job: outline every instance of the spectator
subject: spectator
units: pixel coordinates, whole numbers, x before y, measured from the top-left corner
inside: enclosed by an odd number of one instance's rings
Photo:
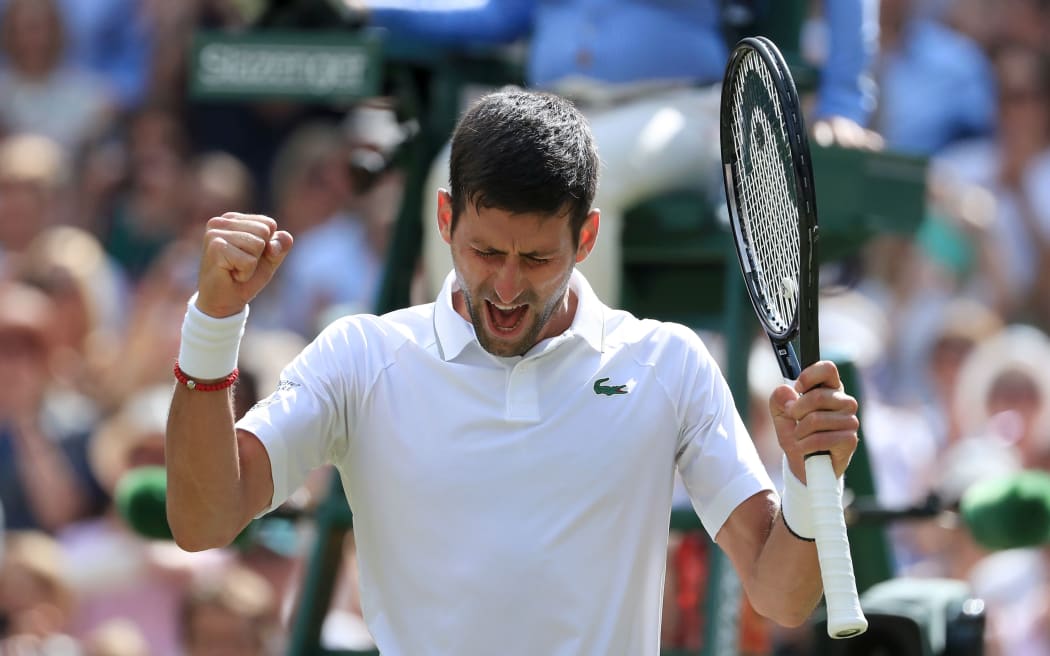
[[[199,154],[189,162],[183,192],[185,212],[180,236],[198,241],[203,237],[204,226],[209,218],[222,214],[231,207],[241,208],[245,211],[251,211],[255,206],[255,183],[249,170],[239,159],[228,153],[216,151]]]
[[[1050,602],[1050,567],[1048,550],[1044,548],[1011,549],[988,554],[979,559],[970,570],[968,578],[975,595],[986,602],[985,653],[991,656],[1042,656],[1050,652],[1050,618],[1047,613]]]
[[[939,324],[932,337],[926,351],[926,366],[924,403],[928,420],[937,439],[940,449],[948,448],[962,437],[963,428],[960,424],[960,412],[955,406],[958,395],[961,368],[976,347],[999,332],[1003,327],[1002,319],[988,308],[970,299],[958,298],[948,302],[940,314]]]
[[[30,654],[42,656],[65,656],[76,652],[76,643],[67,633],[68,621],[75,605],[75,599],[63,575],[65,565],[61,549],[51,536],[39,531],[12,531],[7,535],[5,547],[6,557],[0,565],[0,616],[6,620],[5,626],[0,627],[0,654]]]
[[[29,244],[14,277],[43,291],[51,298],[56,314],[51,367],[56,383],[48,401],[56,410],[51,414],[68,424],[93,425],[101,412],[107,411],[104,386],[99,384],[101,370],[117,348],[125,329],[127,312],[126,283],[117,265],[109,258],[96,238],[85,230],[65,225],[46,228]]]
[[[958,285],[955,278],[923,250],[921,242],[908,235],[890,233],[876,236],[862,247],[860,255],[864,273],[857,283],[857,289],[879,307],[887,322],[885,353],[877,370],[873,371],[871,392],[891,404],[913,404],[923,391],[923,373],[922,352],[927,346],[941,307],[949,296],[957,292]]]
[[[132,281],[138,281],[166,246],[181,234],[183,219],[182,209],[185,201],[183,183],[187,165],[189,145],[178,115],[165,107],[151,106],[138,111],[129,121],[126,149],[128,165],[127,187],[114,198],[111,214],[101,228],[105,248],[121,266]]]
[[[909,0],[882,0],[880,7],[880,46],[877,66],[880,95],[872,127],[886,139],[886,144],[893,149],[920,154],[932,154],[954,141],[990,134],[994,128],[995,82],[991,65],[977,44],[935,18],[922,15],[918,6]]]
[[[372,251],[379,254],[385,254],[401,207],[405,181],[404,172],[396,163],[398,149],[410,136],[412,128],[399,124],[391,99],[377,98],[355,105],[342,122],[350,146],[351,179],[355,194],[351,201],[351,209],[362,216],[367,227],[367,240]]]
[[[84,68],[106,82],[107,88],[121,110],[135,109],[146,97],[149,81],[149,67],[153,54],[153,42],[158,36],[143,9],[149,0],[93,0],[87,3],[80,0],[58,0],[56,5],[63,20],[67,45],[62,55],[65,64]],[[1,0],[1,8],[11,0]]]
[[[232,567],[215,577],[198,577],[189,589],[183,602],[180,617],[182,642],[186,656],[264,656],[277,654],[274,634],[276,606],[273,592],[266,580],[252,571],[238,567]]]
[[[101,391],[106,407],[117,407],[128,397],[144,387],[168,381],[173,363],[178,351],[179,323],[186,310],[186,294],[191,293],[196,280],[199,257],[197,242],[178,240],[167,245],[149,266],[130,296],[126,325],[121,334],[122,340],[102,363]]]
[[[60,434],[45,422],[45,395],[52,382],[48,366],[53,341],[54,307],[48,298],[37,290],[15,283],[5,283],[0,289],[0,375],[6,380],[17,381],[0,399],[0,499],[6,509],[8,528],[55,531],[91,511],[94,494],[91,478],[86,466],[86,433]]]
[[[8,258],[21,254],[41,231],[60,220],[63,199],[69,176],[65,151],[55,142],[45,137],[25,134],[7,136],[0,141],[0,259],[9,270],[15,266]]]
[[[363,10],[371,24],[388,29],[392,38],[416,39],[455,48],[512,42],[529,35],[526,81],[529,86],[550,90],[572,99],[586,113],[604,164],[603,179],[594,205],[602,210],[600,241],[581,267],[599,297],[613,305],[619,304],[621,268],[620,243],[624,212],[643,199],[674,188],[694,189],[706,194],[712,203],[722,203],[718,129],[719,85],[728,54],[721,27],[718,3],[677,1],[660,3],[608,2],[598,8],[590,3],[517,0],[415,4],[382,0],[347,0],[346,4]],[[874,15],[864,16],[865,3],[854,0],[829,0],[825,5],[830,37],[830,55],[824,68],[816,112],[822,122],[814,129],[848,144],[870,143],[872,138],[860,128],[871,109],[871,87],[865,71],[875,47]],[[436,229],[436,189],[448,181],[447,151],[439,156],[426,183],[424,198],[424,262],[428,299],[436,293],[451,265],[447,249]]]
[[[1050,359],[1050,342],[1045,334],[1029,326],[1012,325],[981,341],[966,359],[959,373],[955,404],[965,437],[947,448],[939,459],[939,488],[950,503],[969,486],[980,479],[1026,469],[1046,469],[1050,464],[1050,377],[1044,364]],[[976,548],[960,528],[927,527],[927,533],[940,532],[939,539],[926,543],[936,546],[924,564],[927,569],[946,567],[949,574],[970,581],[976,594],[987,603],[988,626],[986,640],[989,653],[1013,656],[1035,656],[1049,652],[1047,602],[1050,597],[1050,552],[1047,548],[1013,549],[988,554]]]
[[[998,102],[998,132],[994,138],[970,141],[946,150],[934,162],[934,171],[949,193],[962,198],[968,187],[984,188],[991,196],[991,220],[971,225],[971,241],[980,253],[971,291],[1010,321],[1033,321],[1044,328],[1050,326],[1050,168],[1050,65],[1046,55],[1020,46],[1007,46],[998,51],[994,60],[999,79]]]
[[[379,286],[382,256],[372,248],[363,218],[347,210],[357,192],[352,185],[348,164],[348,145],[341,130],[334,124],[325,122],[305,124],[289,138],[274,161],[273,172],[274,205],[283,225],[297,231],[296,246],[283,265],[272,289],[265,290],[256,303],[258,319],[262,327],[293,330],[308,338],[315,336],[333,307],[343,308],[342,313],[349,311],[371,311]]]
[[[150,647],[150,656],[175,656],[179,654],[178,611],[181,598],[193,574],[210,577],[230,559],[230,554],[223,551],[189,555],[167,541],[149,541],[133,532],[111,503],[103,515],[70,525],[58,535],[69,564],[67,580],[81,602],[70,620],[70,634],[81,640],[86,640],[115,619],[129,620],[142,633]],[[92,472],[110,498],[114,497],[117,484],[134,467],[157,466],[164,464],[164,427],[167,414],[165,400],[169,392],[167,385],[142,388],[130,398],[92,434],[89,452]]]
[[[959,383],[956,387],[955,407],[964,431],[970,433],[986,430],[990,422],[1001,437],[1015,449],[1024,468],[1050,468],[1050,377],[1045,364],[1050,361],[1050,341],[1044,333],[1029,326],[1013,325],[982,341],[966,359],[959,373]]]
[[[64,63],[63,56],[67,44],[62,12],[54,0],[7,0],[0,18],[0,45],[6,58],[6,65],[0,73],[0,124],[7,132],[32,132],[46,135],[74,151],[93,135],[102,131],[113,118],[113,100],[103,81],[78,66]]]
[[[960,435],[951,441],[939,444],[937,455],[916,477],[918,485],[937,494],[945,505],[951,506],[957,503],[966,489],[983,478],[1017,471],[1024,468],[1047,467],[1050,450],[1050,379],[1042,363],[1050,361],[1050,343],[1045,334],[1028,326],[1012,325],[980,339],[965,358],[958,372],[951,408]],[[968,578],[972,567],[985,555],[967,534],[965,527],[931,522],[916,524],[909,532],[914,559],[905,571],[909,574]]]
[[[69,36],[68,58],[81,63],[96,75],[106,80],[121,111],[134,110],[146,100],[150,82],[149,65],[153,56],[153,44],[159,36],[149,23],[143,11],[144,0],[95,0],[91,3],[74,0],[61,0],[61,5]]]
[[[195,0],[191,2],[172,2],[165,0],[129,0],[141,6],[151,35],[150,44],[151,58],[142,67],[149,70],[145,75],[150,100],[171,107],[184,107],[190,72],[187,68],[187,53],[191,47],[196,33],[201,30],[243,30],[250,27],[251,21],[264,7],[265,3],[246,3],[235,0]],[[230,103],[231,109],[237,105]]]

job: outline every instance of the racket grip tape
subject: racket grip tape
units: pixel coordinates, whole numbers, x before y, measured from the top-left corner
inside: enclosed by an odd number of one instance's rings
[[[806,473],[815,532],[815,537],[826,605],[828,635],[832,638],[847,638],[861,634],[867,629],[868,623],[861,609],[850,552],[842,506],[842,492],[835,475],[830,456],[824,453],[817,453],[805,459]]]

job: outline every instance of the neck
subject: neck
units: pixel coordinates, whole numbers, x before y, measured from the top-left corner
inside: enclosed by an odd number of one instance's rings
[[[542,333],[539,340],[549,338],[564,333],[572,324],[578,307],[579,299],[577,294],[571,287],[568,288],[564,297]]]

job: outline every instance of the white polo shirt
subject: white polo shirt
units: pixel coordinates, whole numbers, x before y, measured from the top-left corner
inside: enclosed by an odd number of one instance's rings
[[[282,503],[314,467],[328,463],[337,466],[354,513],[363,613],[383,656],[536,656],[657,655],[672,488],[676,466],[706,529],[713,537],[736,505],[772,485],[737,413],[719,369],[695,332],[681,325],[640,319],[602,305],[580,273],[574,273],[570,285],[579,298],[575,319],[565,333],[540,342],[524,357],[496,357],[481,349],[471,325],[452,309],[453,275],[446,280],[437,302],[379,316],[348,316],[333,323],[284,370],[279,390],[248,412],[237,426],[259,436],[273,464],[274,507]]]

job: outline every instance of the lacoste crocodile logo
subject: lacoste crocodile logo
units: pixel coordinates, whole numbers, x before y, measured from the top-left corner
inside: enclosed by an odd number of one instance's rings
[[[596,394],[610,396],[628,394],[628,390],[626,388],[626,384],[609,386],[603,385],[609,378],[605,377],[594,382],[593,389]]]

